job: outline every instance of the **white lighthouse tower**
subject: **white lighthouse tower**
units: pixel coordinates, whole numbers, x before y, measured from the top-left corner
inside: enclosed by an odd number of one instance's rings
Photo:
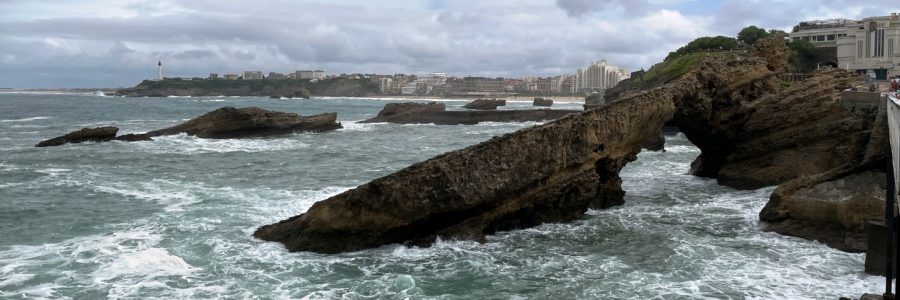
[[[158,75],[157,80],[160,81],[163,79],[161,71],[161,61],[158,61]]]

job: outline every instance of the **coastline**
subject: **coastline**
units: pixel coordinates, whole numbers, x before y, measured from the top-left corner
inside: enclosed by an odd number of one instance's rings
[[[585,97],[575,96],[474,96],[470,97],[460,96],[430,96],[408,95],[384,95],[374,94],[363,97],[340,97],[343,98],[359,98],[374,99],[397,100],[429,100],[444,101],[448,100],[467,101],[478,99],[499,99],[511,102],[532,102],[534,98],[539,97],[552,100],[556,103],[584,103]],[[314,95],[313,97],[318,97]]]

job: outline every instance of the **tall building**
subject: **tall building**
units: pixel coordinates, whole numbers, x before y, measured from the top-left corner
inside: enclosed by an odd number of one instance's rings
[[[578,69],[575,75],[574,86],[574,92],[601,92],[606,89],[614,87],[620,81],[629,78],[627,70],[613,65],[608,64],[606,60],[600,60],[587,67],[586,69]]]
[[[380,78],[379,85],[379,92],[382,94],[386,94],[390,93],[393,79],[385,77],[384,78]]]
[[[401,89],[401,94],[410,95],[426,95],[431,93],[434,86],[439,85],[443,85],[447,82],[447,77],[446,73],[430,73],[429,75],[424,77],[418,78],[411,82],[405,85]]]

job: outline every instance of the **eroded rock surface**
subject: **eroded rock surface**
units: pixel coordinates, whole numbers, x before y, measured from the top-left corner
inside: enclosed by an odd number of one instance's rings
[[[327,113],[310,116],[301,116],[295,113],[277,112],[270,111],[256,107],[239,108],[229,107],[224,107],[172,127],[148,132],[147,135],[152,136],[169,135],[183,133],[203,138],[234,138],[257,137],[286,134],[298,132],[322,132],[341,128],[341,124],[336,121],[336,113]]]
[[[100,142],[109,141],[113,139],[118,131],[117,127],[106,126],[108,127],[85,128],[57,137],[43,141],[37,144],[36,147],[41,147],[58,146],[69,143],[96,142]]]
[[[312,251],[330,253],[358,250],[393,243],[428,245],[437,238],[483,240],[485,235],[500,230],[529,227],[548,222],[562,222],[580,218],[589,207],[604,208],[622,203],[623,191],[618,173],[626,163],[635,159],[644,138],[657,134],[674,109],[671,93],[660,89],[642,98],[567,117],[553,122],[512,133],[463,149],[447,153],[414,165],[315,204],[304,214],[258,229],[253,235],[264,240],[283,242],[290,251]]]

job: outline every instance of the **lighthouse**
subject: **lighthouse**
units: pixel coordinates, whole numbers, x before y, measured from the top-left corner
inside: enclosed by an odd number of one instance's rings
[[[161,61],[158,61],[158,75],[157,80],[160,81],[163,79],[161,71]]]

